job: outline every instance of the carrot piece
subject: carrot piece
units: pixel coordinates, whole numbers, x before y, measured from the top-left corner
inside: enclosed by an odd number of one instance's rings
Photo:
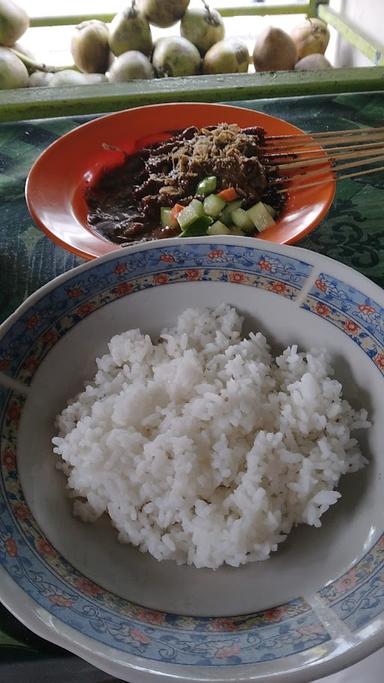
[[[218,197],[219,197],[224,200],[224,201],[229,202],[233,201],[238,198],[239,195],[234,187],[230,187],[225,189],[218,193]]]
[[[186,207],[182,205],[177,203],[176,203],[172,209],[171,210],[171,214],[172,218],[176,218],[179,213]]]

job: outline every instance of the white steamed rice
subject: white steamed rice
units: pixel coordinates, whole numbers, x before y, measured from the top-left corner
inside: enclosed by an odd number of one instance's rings
[[[75,496],[74,513],[85,521],[94,521],[107,511],[122,543],[131,543],[160,560],[170,559],[200,567],[218,568],[223,562],[235,566],[254,560],[265,560],[297,523],[321,526],[320,517],[341,495],[335,490],[341,475],[361,469],[366,462],[351,431],[368,426],[366,410],[355,411],[342,396],[342,385],[335,379],[325,351],[298,352],[297,346],[291,346],[274,358],[261,332],[241,340],[242,318],[234,308],[224,304],[213,310],[187,310],[180,315],[174,328],[163,332],[158,344],[135,328],[111,339],[108,354],[98,359],[95,379],[58,417],[59,436],[53,438],[54,449],[67,476],[71,495]]]

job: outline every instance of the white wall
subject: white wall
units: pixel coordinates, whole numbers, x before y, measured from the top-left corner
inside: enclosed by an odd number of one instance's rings
[[[359,28],[364,30],[368,37],[384,45],[384,0],[331,0],[330,7],[339,12],[345,17],[353,21]],[[340,37],[333,34],[329,49],[330,60],[337,66],[372,66],[372,62]]]

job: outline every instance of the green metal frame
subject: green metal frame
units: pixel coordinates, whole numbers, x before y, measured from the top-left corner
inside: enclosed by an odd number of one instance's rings
[[[339,31],[343,37],[369,57],[377,66],[370,68],[336,69],[317,72],[302,72],[296,71],[248,74],[229,74],[217,76],[203,76],[133,81],[128,83],[76,86],[69,88],[28,88],[16,90],[0,91],[0,122],[6,121],[108,112],[148,104],[177,101],[241,101],[269,97],[281,97],[379,90],[384,90],[384,48],[372,42],[354,26],[328,7],[328,0],[311,0],[303,4],[297,3],[272,5],[268,2],[258,5],[245,4],[231,7],[216,7],[224,17],[252,15],[305,14],[311,16],[319,16]],[[91,18],[96,18],[108,22],[113,18],[113,14],[33,17],[30,26],[58,26],[76,24]]]
[[[329,25],[334,27],[343,38],[367,57],[371,60],[374,65],[379,66],[384,66],[384,45],[377,42],[368,37],[358,26],[351,21],[346,19],[326,5],[319,5],[318,12],[319,17],[325,21]]]
[[[266,98],[384,90],[384,67],[363,68],[326,70],[318,72],[285,72],[249,74],[230,74],[222,76],[203,76],[180,78],[171,78],[159,80],[135,81],[128,83],[75,86],[68,88],[35,88],[7,91],[0,91],[0,122],[28,119],[110,112],[141,105],[167,102],[198,101],[214,102],[227,101],[241,101]]]
[[[223,17],[246,16],[254,16],[292,14],[305,14],[311,16],[316,16],[318,3],[317,0],[310,0],[306,3],[297,3],[276,5],[266,2],[261,5],[254,5],[247,4],[230,7],[225,6],[221,7],[215,3],[215,7]],[[89,19],[97,19],[109,23],[113,18],[114,14],[106,13],[100,14],[85,14],[62,16],[43,16],[31,18],[30,27],[73,25]]]

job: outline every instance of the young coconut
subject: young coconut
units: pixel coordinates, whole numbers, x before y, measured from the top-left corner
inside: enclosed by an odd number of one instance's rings
[[[53,76],[53,73],[49,73],[40,71],[34,71],[29,77],[29,84],[28,82],[29,87],[47,87],[50,81]]]
[[[12,46],[25,32],[29,26],[29,18],[25,10],[20,7],[11,0],[0,0],[0,45],[5,46]]]
[[[38,65],[35,55],[31,51],[25,48],[21,43],[17,42],[9,48],[23,63],[26,67],[29,74],[33,73],[37,69]]]
[[[115,59],[108,73],[108,80],[111,82],[124,82],[139,79],[149,79],[154,78],[154,71],[150,61],[144,54],[138,51],[128,51]]]
[[[294,68],[296,70],[302,70],[306,71],[317,70],[323,70],[333,68],[330,62],[321,54],[311,54],[304,57],[297,62]]]
[[[329,43],[330,35],[327,25],[322,20],[315,18],[307,17],[305,21],[292,29],[291,33],[291,37],[296,46],[299,59],[314,53],[324,54]]]
[[[247,46],[243,41],[235,38],[228,38],[214,44],[206,53],[203,62],[203,74],[247,73],[249,65],[249,54]]]
[[[109,30],[107,24],[98,20],[89,20],[81,23],[75,27],[71,42],[71,53],[75,64],[82,72],[89,73],[105,73],[109,66],[110,59],[109,36]]]
[[[81,73],[73,69],[66,69],[52,75],[48,83],[48,87],[59,87],[79,85],[88,85],[101,83],[107,80],[104,74],[93,73],[91,74]]]
[[[132,0],[130,7],[124,11],[116,15],[111,22],[109,30],[109,42],[110,48],[114,55],[118,56],[128,51],[136,50],[141,52],[147,56],[150,56],[153,46],[151,29],[147,20],[143,14],[136,7],[136,0]]]
[[[253,61],[256,71],[270,71],[293,70],[298,58],[296,46],[291,37],[281,29],[269,26],[261,32],[257,38],[253,53]]]
[[[171,26],[181,19],[188,7],[190,0],[138,0],[138,5],[140,10],[145,16],[150,23],[157,27],[166,28]]]
[[[200,73],[201,67],[201,59],[200,54],[196,47],[184,37],[163,37],[158,40],[155,45],[152,57],[152,63],[158,76],[175,77],[194,75]]]
[[[0,89],[10,89],[27,87],[28,83],[28,72],[22,61],[10,50],[4,47],[0,47]]]
[[[198,49],[203,56],[210,47],[224,38],[225,30],[222,18],[218,11],[210,8],[206,2],[203,2],[205,8],[191,8],[187,10],[181,20],[180,29],[180,34],[194,44]]]

